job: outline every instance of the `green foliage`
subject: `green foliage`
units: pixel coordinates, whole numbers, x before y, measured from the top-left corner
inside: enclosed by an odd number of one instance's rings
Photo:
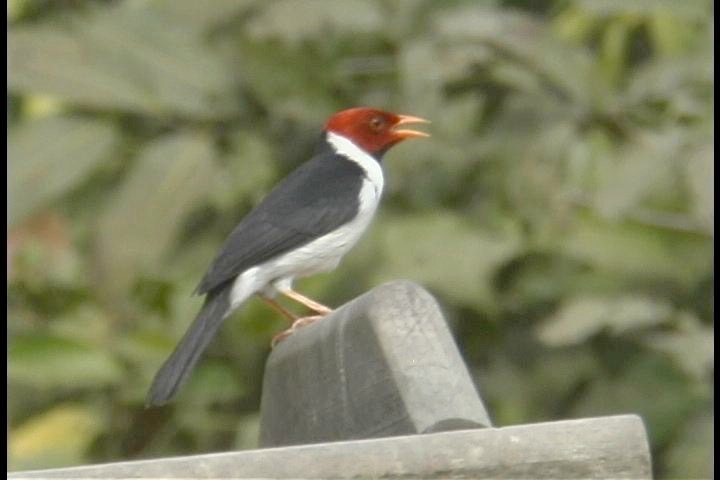
[[[10,0],[9,5],[9,333],[10,467],[43,467],[255,447],[262,372],[271,337],[284,322],[254,300],[228,321],[178,401],[165,409],[143,410],[143,398],[153,374],[185,329],[203,300],[190,295],[225,236],[275,182],[310,155],[321,122],[333,111],[364,103],[432,119],[432,138],[400,146],[387,156],[388,189],[377,223],[336,272],[300,282],[303,292],[337,305],[384,281],[404,277],[422,283],[437,295],[457,335],[459,345],[498,425],[617,413],[640,412],[650,433],[657,478],[710,477],[712,469],[713,275],[714,194],[712,1],[430,1],[224,0],[74,1]]]

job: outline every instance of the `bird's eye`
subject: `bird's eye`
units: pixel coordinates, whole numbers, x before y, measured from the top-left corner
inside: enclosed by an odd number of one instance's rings
[[[383,127],[385,122],[383,118],[379,116],[374,116],[370,121],[370,126],[375,132],[379,132],[382,128]]]

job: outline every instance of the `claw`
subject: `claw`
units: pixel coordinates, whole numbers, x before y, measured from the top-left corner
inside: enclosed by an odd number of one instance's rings
[[[291,327],[292,330],[296,330],[303,327],[311,324],[323,318],[326,315],[315,315],[313,316],[309,316],[300,318],[294,321]]]
[[[275,348],[278,343],[279,343],[292,334],[295,331],[291,328],[280,332],[274,336],[271,340],[271,348]]]
[[[271,341],[271,348],[273,348],[279,343],[292,334],[300,328],[304,327],[313,323],[325,317],[325,315],[316,315],[312,316],[304,317],[295,320],[290,328],[280,332],[273,337]]]

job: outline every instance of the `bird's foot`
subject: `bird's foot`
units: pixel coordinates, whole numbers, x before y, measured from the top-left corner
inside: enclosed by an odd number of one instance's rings
[[[292,334],[300,328],[304,327],[313,323],[325,317],[325,315],[314,315],[300,318],[294,321],[290,328],[279,333],[274,336],[271,341],[271,348],[273,348],[279,343]]]
[[[320,317],[326,316],[334,311],[333,309],[321,304],[317,304],[313,310],[318,313]],[[309,317],[307,318],[311,318],[313,317]]]
[[[300,318],[294,321],[290,329],[296,330],[303,327],[311,324],[325,317],[325,315],[314,315]]]
[[[274,348],[279,343],[292,334],[295,331],[291,328],[280,332],[274,336],[271,340],[271,348]]]
[[[329,307],[313,300],[291,289],[281,290],[282,294],[290,298],[314,311],[323,316],[333,312],[333,310]]]

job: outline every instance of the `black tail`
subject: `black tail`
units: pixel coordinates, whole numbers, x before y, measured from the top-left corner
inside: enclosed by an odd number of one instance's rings
[[[171,400],[187,380],[190,374],[206,348],[215,335],[223,320],[229,312],[230,306],[230,293],[232,289],[232,284],[214,293],[208,294],[205,303],[190,327],[173,352],[165,362],[155,376],[145,401],[146,407],[162,405]]]

